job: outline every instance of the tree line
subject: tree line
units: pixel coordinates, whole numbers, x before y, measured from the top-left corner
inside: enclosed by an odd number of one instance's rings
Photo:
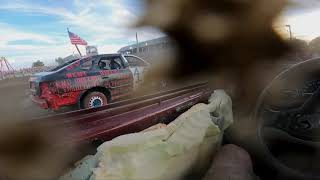
[[[45,65],[43,61],[39,60],[38,60],[34,62],[33,62],[32,66],[33,68],[36,67],[44,67]],[[59,57],[55,59],[55,62],[59,65],[63,64],[64,62],[63,58]]]

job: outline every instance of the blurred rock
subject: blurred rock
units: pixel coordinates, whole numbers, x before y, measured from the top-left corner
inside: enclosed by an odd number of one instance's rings
[[[204,179],[202,180],[258,180],[258,178],[254,175],[250,155],[243,149],[237,146],[233,145],[226,145],[221,148],[217,153],[214,159],[212,166],[207,173]]]
[[[254,102],[261,88],[259,82],[259,78],[267,75],[256,70],[263,69],[264,64],[277,62],[280,56],[290,49],[288,44],[276,32],[273,28],[273,23],[286,5],[286,0],[201,0],[197,1],[187,0],[146,0],[147,8],[145,14],[138,23],[138,26],[153,26],[167,33],[176,43],[177,48],[175,63],[160,67],[155,71],[158,77],[161,71],[162,75],[179,81],[192,78],[198,75],[206,76],[211,81],[215,88],[228,89],[232,92],[234,97],[239,98],[239,101],[246,105]],[[155,74],[151,73],[151,79]]]

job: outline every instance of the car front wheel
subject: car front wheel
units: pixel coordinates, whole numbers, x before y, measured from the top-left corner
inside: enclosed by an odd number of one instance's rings
[[[86,95],[84,99],[83,98],[82,108],[86,109],[91,108],[95,108],[107,105],[108,103],[107,97],[102,93],[100,92],[92,92],[87,95]]]

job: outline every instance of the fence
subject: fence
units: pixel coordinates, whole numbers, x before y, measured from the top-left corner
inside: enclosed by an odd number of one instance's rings
[[[44,72],[48,71],[54,67],[52,66],[45,66],[43,67],[26,68],[25,68],[18,70],[10,71],[6,71],[0,72],[0,80],[11,78],[20,77],[30,76],[36,73]]]

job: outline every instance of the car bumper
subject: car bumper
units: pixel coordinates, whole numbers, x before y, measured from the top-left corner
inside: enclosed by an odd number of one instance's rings
[[[49,106],[46,100],[42,99],[40,99],[40,98],[33,95],[30,95],[31,100],[36,104],[42,108],[44,109],[48,109],[49,107]]]

